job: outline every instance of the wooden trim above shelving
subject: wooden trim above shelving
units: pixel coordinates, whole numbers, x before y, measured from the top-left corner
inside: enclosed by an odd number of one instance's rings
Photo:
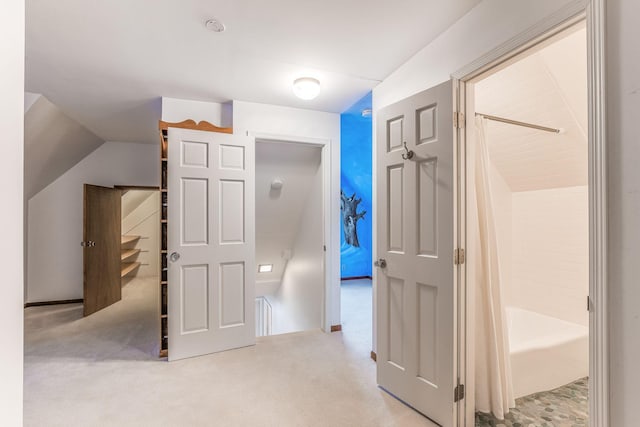
[[[175,123],[167,122],[160,120],[159,123],[159,130],[166,130],[170,127],[188,129],[204,131],[210,131],[215,132],[232,134],[234,129],[230,127],[226,128],[216,126],[206,121],[201,121],[197,123],[193,120],[189,119],[184,121]]]

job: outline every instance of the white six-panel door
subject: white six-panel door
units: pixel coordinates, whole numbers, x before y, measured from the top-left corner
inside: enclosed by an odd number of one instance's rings
[[[380,110],[377,120],[377,257],[385,260],[386,266],[377,268],[377,379],[379,385],[440,425],[451,426],[454,419],[454,266],[453,262],[454,238],[454,163],[452,84],[448,82]],[[411,159],[404,159],[408,150],[415,152]]]
[[[168,128],[168,160],[168,253],[168,305],[169,361],[255,344],[254,310],[255,252],[254,142],[251,138],[220,133]]]

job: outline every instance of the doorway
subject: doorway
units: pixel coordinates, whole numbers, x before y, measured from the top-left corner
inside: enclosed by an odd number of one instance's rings
[[[340,309],[341,328],[345,342],[353,347],[357,352],[368,355],[372,350],[372,322],[373,318],[372,271],[372,126],[371,108],[373,104],[371,91],[355,103],[340,115],[341,149],[340,168],[341,184],[340,201],[341,223],[340,269],[341,287]]]
[[[468,356],[472,361],[474,390],[469,391],[475,401],[476,425],[491,425],[501,420],[508,425],[535,422],[586,422],[588,411],[589,335],[589,316],[586,303],[589,292],[589,222],[587,76],[586,34],[585,23],[581,22],[559,33],[504,64],[466,82],[467,110],[467,216],[467,315],[475,324],[468,332]]]
[[[311,144],[257,140],[255,153],[256,189],[256,336],[274,335],[322,328],[325,277],[324,242],[324,178],[322,160],[322,147]]]

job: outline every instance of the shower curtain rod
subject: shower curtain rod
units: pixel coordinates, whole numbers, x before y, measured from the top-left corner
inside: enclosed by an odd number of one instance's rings
[[[480,116],[486,118],[484,119],[510,124],[531,128],[548,132],[555,133],[560,133],[560,129],[552,128],[524,122],[517,121],[496,116],[479,113],[475,113],[476,116]]]

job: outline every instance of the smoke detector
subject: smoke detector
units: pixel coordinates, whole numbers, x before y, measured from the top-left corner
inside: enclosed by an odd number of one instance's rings
[[[224,24],[220,21],[216,19],[210,19],[205,22],[205,27],[209,30],[218,33],[224,32],[226,28]]]

